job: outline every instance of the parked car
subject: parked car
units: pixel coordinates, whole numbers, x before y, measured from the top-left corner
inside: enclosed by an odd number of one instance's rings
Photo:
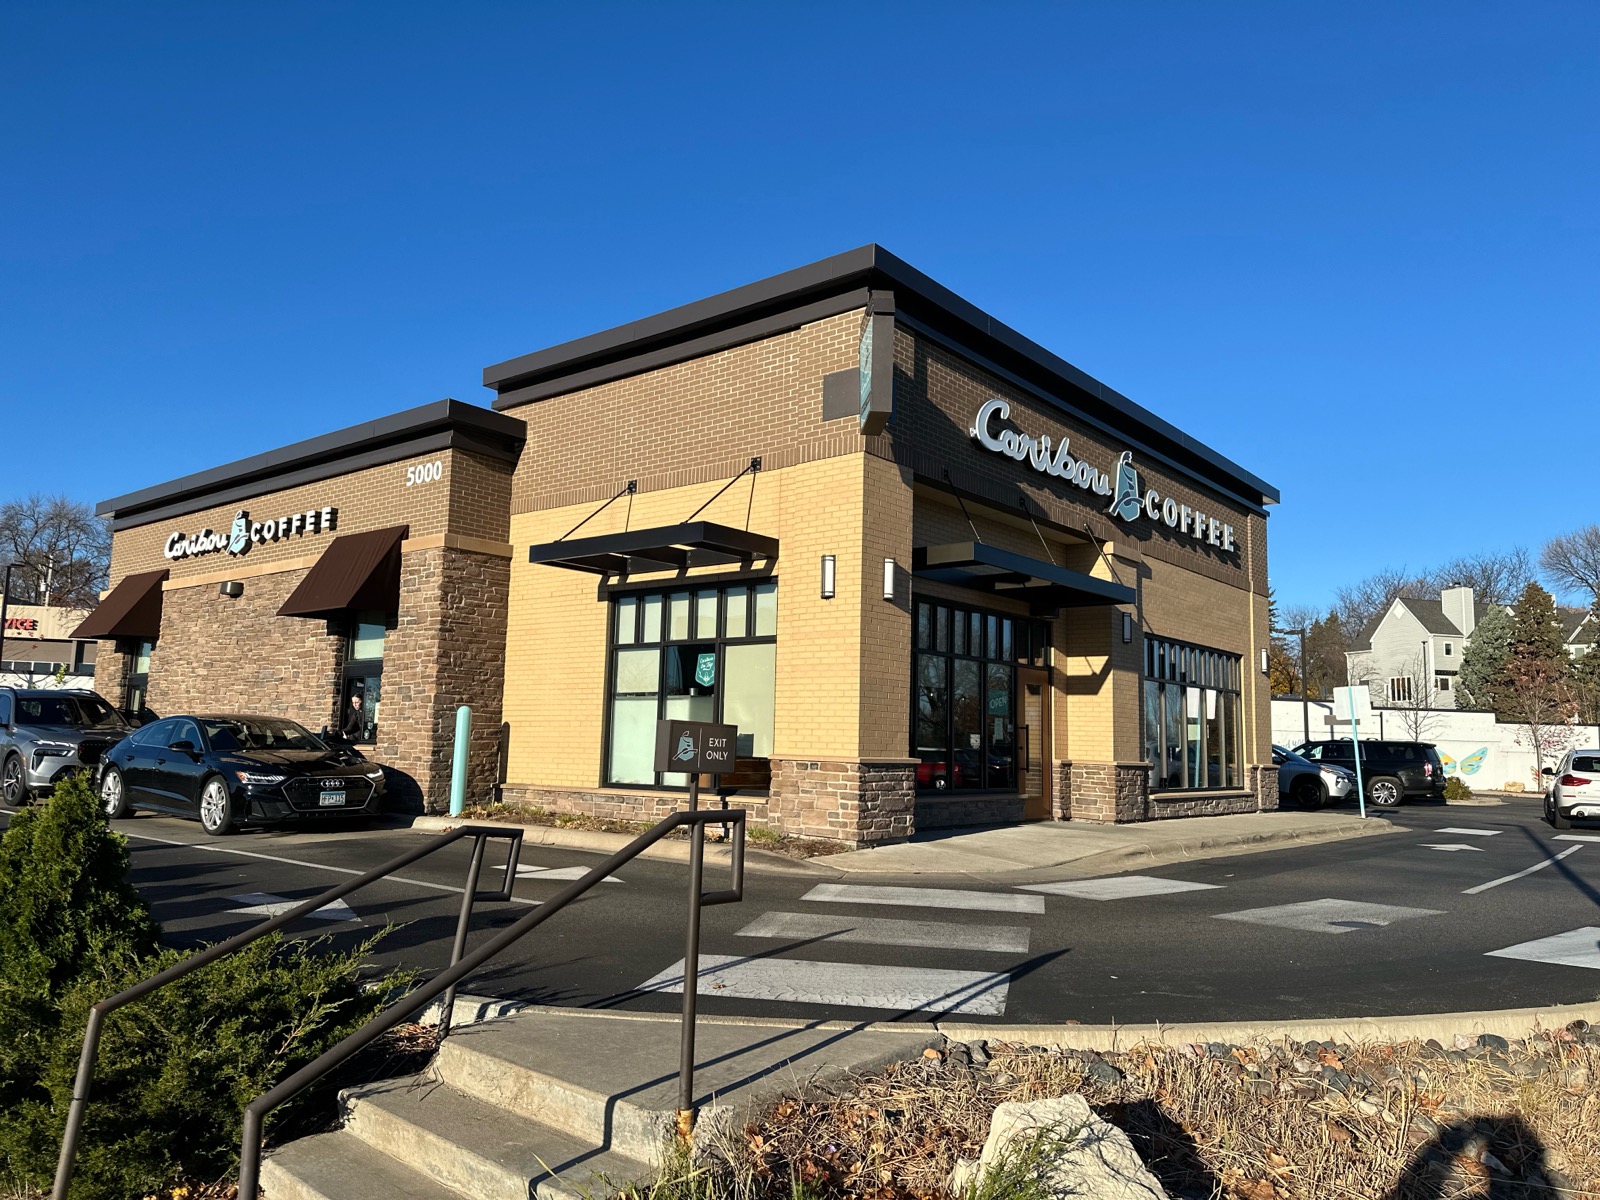
[[[41,690],[0,687],[0,797],[13,808],[50,791],[58,781],[75,770],[95,769],[103,754],[130,731],[127,723],[101,696],[89,690]]]
[[[1368,804],[1385,808],[1398,807],[1404,799],[1442,798],[1446,782],[1442,760],[1434,744],[1413,741],[1374,740],[1362,739],[1359,744],[1361,776]],[[1308,742],[1295,747],[1295,752],[1314,763],[1339,766],[1355,772],[1356,750],[1351,738]]]
[[[1331,763],[1315,763],[1283,747],[1274,745],[1272,751],[1274,764],[1278,767],[1279,797],[1286,797],[1295,805],[1302,808],[1314,809],[1347,799],[1355,794],[1355,777],[1353,771]]]
[[[138,808],[198,818],[207,832],[220,836],[242,826],[261,826],[352,814],[370,816],[380,812],[385,794],[384,771],[351,748],[331,746],[296,723],[282,718],[240,715],[198,716],[179,715],[162,718],[132,733],[105,753],[99,777],[100,797],[109,817],[121,817]]]
[[[1544,818],[1556,829],[1570,829],[1574,821],[1583,824],[1600,823],[1600,749],[1570,750],[1556,768],[1544,768],[1541,773],[1549,781],[1544,803]]]

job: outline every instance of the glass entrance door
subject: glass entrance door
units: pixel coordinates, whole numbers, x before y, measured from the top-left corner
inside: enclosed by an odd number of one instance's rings
[[[1017,738],[1018,790],[1023,799],[1023,817],[1030,820],[1047,819],[1051,816],[1051,787],[1049,766],[1051,761],[1050,732],[1051,711],[1049,677],[1046,670],[1019,668],[1017,672],[1018,705]]]

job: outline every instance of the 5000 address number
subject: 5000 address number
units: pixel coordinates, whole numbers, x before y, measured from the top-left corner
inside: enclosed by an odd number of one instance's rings
[[[442,462],[435,461],[430,463],[417,466],[407,466],[406,471],[406,487],[438,481],[442,478],[443,471]]]

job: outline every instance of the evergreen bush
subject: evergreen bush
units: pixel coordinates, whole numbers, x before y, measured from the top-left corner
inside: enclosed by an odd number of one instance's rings
[[[369,989],[360,977],[375,938],[348,952],[332,952],[324,939],[283,941],[274,934],[116,1012],[105,1026],[72,1188],[73,1200],[123,1200],[180,1184],[217,1180],[235,1169],[243,1106],[365,1022],[406,979],[390,977]],[[16,815],[0,840],[0,1054],[0,1181],[23,1192],[47,1188],[53,1173],[90,1006],[186,957],[159,944],[159,928],[129,881],[126,842],[110,829],[86,777],[60,784],[47,804]]]
[[[1460,777],[1452,776],[1447,780],[1443,795],[1447,802],[1468,800],[1473,797],[1473,791]]]

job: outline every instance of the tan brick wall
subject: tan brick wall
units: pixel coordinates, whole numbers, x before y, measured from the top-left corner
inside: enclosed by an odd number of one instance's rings
[[[337,535],[406,524],[412,538],[448,533],[504,541],[507,519],[502,515],[508,503],[511,467],[465,451],[445,451],[419,456],[288,489],[267,490],[247,500],[200,509],[192,513],[117,532],[114,536],[110,578],[113,584],[128,574],[168,568],[173,582],[193,577],[310,564]],[[197,534],[208,528],[225,535],[239,509],[248,510],[252,521],[265,521],[327,506],[338,508],[337,529],[254,545],[246,554],[235,557],[222,551],[174,561],[165,558],[162,551],[171,533]],[[406,468],[437,462],[442,464],[443,477],[437,481],[406,486]]]
[[[774,757],[857,759],[884,755],[905,759],[910,631],[905,613],[881,599],[881,561],[900,516],[876,526],[862,517],[866,457],[854,454],[759,473],[753,488],[743,480],[703,513],[704,519],[743,527],[748,510],[750,529],[779,538],[777,671]],[[596,576],[525,562],[526,546],[556,539],[594,508],[586,505],[514,515],[505,705],[510,731],[509,784],[561,791],[593,790],[601,784],[608,607],[599,597]],[[708,484],[638,495],[630,508],[620,500],[583,528],[579,536],[674,524],[686,518],[717,489]],[[819,595],[821,555],[837,556],[836,599],[824,602]],[[892,499],[890,480],[878,480],[880,500],[887,515]],[[862,680],[872,673],[875,698],[863,710]],[[890,740],[888,710],[899,708],[898,741]],[[875,562],[862,563],[870,527]],[[873,642],[862,649],[867,629]]]

